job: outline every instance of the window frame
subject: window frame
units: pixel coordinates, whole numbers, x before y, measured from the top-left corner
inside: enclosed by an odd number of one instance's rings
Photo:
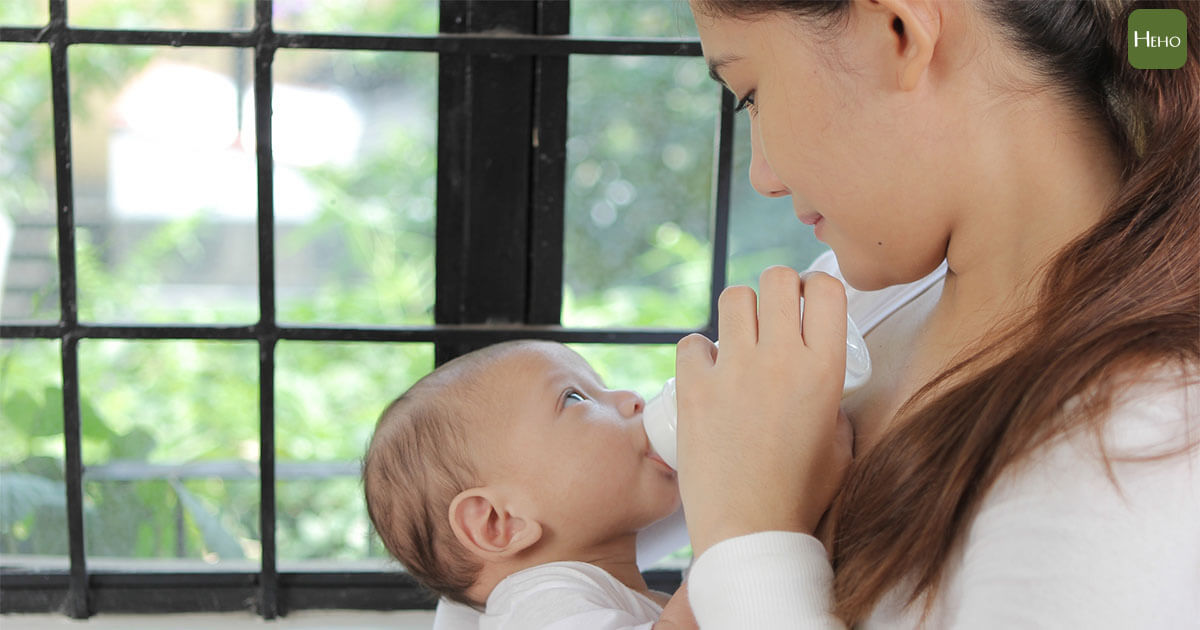
[[[441,0],[438,35],[384,35],[278,32],[272,25],[273,0],[253,0],[254,24],[247,30],[221,31],[75,28],[67,23],[67,0],[49,0],[49,21],[44,27],[1,27],[0,42],[49,46],[55,163],[60,320],[55,323],[0,323],[0,339],[60,340],[69,571],[0,568],[0,613],[56,612],[81,620],[97,613],[147,613],[252,611],[267,620],[301,609],[428,610],[436,602],[407,575],[391,572],[280,572],[277,565],[275,488],[276,480],[274,386],[276,345],[279,340],[434,343],[436,364],[475,348],[513,338],[535,338],[578,343],[665,344],[697,331],[715,337],[716,300],[726,281],[734,120],[734,98],[724,91],[714,137],[714,183],[710,199],[713,255],[708,322],[700,329],[574,328],[561,327],[568,65],[570,55],[700,56],[699,41],[685,38],[584,38],[569,35],[570,0]],[[254,53],[259,321],[252,325],[129,325],[79,322],[76,295],[75,222],[67,55],[74,44],[246,48]],[[295,326],[278,323],[275,306],[272,131],[271,127],[272,63],[278,49],[310,49],[431,52],[439,54],[435,324],[427,326]],[[78,350],[80,339],[256,341],[259,345],[260,496],[261,566],[258,572],[122,572],[89,570],[85,551]],[[679,570],[647,571],[649,587],[672,592],[681,581]],[[509,199],[513,214],[496,212],[496,199]]]

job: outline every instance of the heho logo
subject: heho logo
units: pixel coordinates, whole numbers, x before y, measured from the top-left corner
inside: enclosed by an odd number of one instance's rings
[[[1185,14],[1177,9],[1139,9],[1131,12],[1128,21],[1128,61],[1134,67],[1140,69],[1176,69],[1183,66],[1187,59],[1187,22]]]

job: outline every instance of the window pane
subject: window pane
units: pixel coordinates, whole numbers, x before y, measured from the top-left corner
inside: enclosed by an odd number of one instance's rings
[[[96,28],[132,29],[223,30],[246,30],[253,24],[253,0],[68,0],[68,18],[72,26]]]
[[[802,224],[795,216],[791,197],[767,198],[757,193],[750,185],[748,174],[751,155],[749,118],[746,113],[736,116],[734,161],[731,196],[729,263],[727,278],[729,284],[744,284],[757,287],[759,274],[770,265],[786,265],[801,271],[829,247],[816,239],[812,227]]]
[[[571,33],[578,36],[593,37],[675,37],[698,38],[697,32],[688,2],[681,0],[571,0]]]
[[[602,378],[609,389],[625,389],[635,391],[647,400],[659,392],[666,380],[675,375],[675,345],[593,344],[579,344],[573,343],[568,345],[586,359]]]
[[[1,340],[0,345],[0,565],[44,569],[63,569],[67,567],[68,541],[64,478],[64,454],[60,342],[46,340]]]
[[[570,61],[569,103],[563,324],[571,326],[625,326],[700,327],[707,320],[711,272],[710,223],[714,132],[719,105],[718,88],[710,81],[702,58],[605,57],[575,56]]]
[[[154,48],[92,45],[72,47],[70,56],[74,183],[76,197],[80,319],[97,321],[250,323],[258,318],[257,295],[256,167],[252,126],[253,99],[249,68],[252,52],[242,49],[206,48]]]
[[[49,52],[48,47],[23,44],[0,44],[0,67],[4,68],[5,79],[0,82],[0,181],[5,182],[0,188],[0,321],[27,320],[54,321],[59,318],[59,287],[55,205],[54,150],[50,79]]]
[[[367,567],[379,570],[386,555],[370,528],[359,479],[362,459],[378,418],[386,406],[413,383],[434,368],[432,344],[346,343],[281,341],[277,347],[276,397],[277,491],[277,536],[280,564],[291,570],[344,570]]]
[[[437,56],[423,53],[334,52],[281,50],[276,56],[273,129],[277,206],[276,267],[280,320],[306,323],[431,324],[434,295],[434,220],[436,197]]]
[[[25,26],[42,25],[49,21],[48,2],[44,0],[7,0],[0,4],[0,24],[19,26]]]
[[[79,344],[86,532],[90,567],[191,570],[217,565],[224,570],[254,570],[260,562],[258,457],[259,447],[258,346],[250,342],[82,340]]]
[[[434,34],[438,32],[439,12],[437,0],[275,0],[273,8],[274,28],[279,31],[302,31],[391,34]]]

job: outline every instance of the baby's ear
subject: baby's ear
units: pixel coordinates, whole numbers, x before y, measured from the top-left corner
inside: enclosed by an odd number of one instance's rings
[[[462,491],[452,501],[449,508],[449,515],[453,532],[460,543],[474,554],[484,559],[492,560],[512,557],[527,549],[539,541],[542,536],[542,527],[536,520],[524,517],[514,511],[501,492],[493,488],[481,487]]]

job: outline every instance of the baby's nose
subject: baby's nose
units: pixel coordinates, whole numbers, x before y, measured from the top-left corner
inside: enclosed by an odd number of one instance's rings
[[[618,398],[618,409],[625,417],[631,417],[639,414],[644,410],[645,401],[640,395],[635,392],[627,390],[616,391]]]

